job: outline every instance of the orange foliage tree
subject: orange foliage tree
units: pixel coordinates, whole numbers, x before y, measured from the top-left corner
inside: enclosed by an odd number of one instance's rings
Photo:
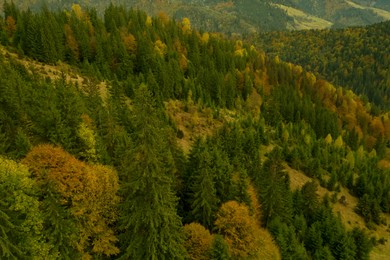
[[[119,253],[119,249],[114,245],[117,240],[114,232],[110,226],[116,221],[116,207],[120,198],[116,195],[119,188],[117,173],[112,169],[108,167],[100,165],[90,165],[80,161],[60,148],[49,145],[40,145],[33,148],[27,155],[23,162],[32,172],[38,183],[43,186],[49,184],[53,185],[56,192],[59,194],[61,203],[69,209],[70,213],[76,220],[76,224],[79,230],[77,248],[83,255],[87,257],[91,254],[102,255],[114,255]]]
[[[15,19],[11,16],[8,16],[6,19],[6,30],[9,37],[12,37],[16,30],[16,23]]]

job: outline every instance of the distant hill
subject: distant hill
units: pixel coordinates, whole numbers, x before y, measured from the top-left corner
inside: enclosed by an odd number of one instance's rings
[[[71,0],[46,0],[46,5],[53,10],[58,9],[69,8],[76,2],[83,6],[88,6],[96,8],[99,14],[103,14],[103,10],[111,3],[143,10],[150,14],[155,15],[162,12],[179,20],[186,16],[190,19],[194,27],[206,31],[216,31],[228,34],[236,33],[245,34],[266,31],[284,30],[317,29],[334,27],[339,28],[350,26],[358,26],[376,23],[390,19],[390,5],[388,1],[346,0],[235,0],[228,1],[214,0],[191,0],[187,1],[179,0],[116,0],[108,1],[98,0],[94,1],[84,0],[75,1]],[[44,1],[40,0],[14,0],[17,6],[23,9],[39,10]]]
[[[351,0],[276,0],[275,2],[281,5],[300,10],[307,14],[313,16],[326,20],[332,23],[333,27],[337,27],[337,28],[349,26],[365,25],[379,22],[390,19],[389,4],[385,4],[384,1],[367,1],[359,0],[361,1]],[[300,21],[299,18],[297,18],[298,25]]]

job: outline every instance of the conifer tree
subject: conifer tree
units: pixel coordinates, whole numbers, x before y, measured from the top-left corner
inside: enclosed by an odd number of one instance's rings
[[[211,254],[211,259],[214,260],[226,260],[230,259],[229,247],[222,235],[218,235],[218,234],[214,236],[214,240],[212,245]]]
[[[185,255],[184,242],[181,220],[176,211],[177,198],[172,189],[172,176],[174,169],[172,157],[166,138],[167,134],[155,106],[155,102],[151,93],[145,85],[141,85],[135,92],[133,112],[134,112],[133,124],[135,130],[133,138],[135,145],[128,154],[126,171],[122,173],[122,191],[123,201],[121,209],[121,215],[123,259],[183,259]]]
[[[263,224],[267,227],[272,219],[277,216],[281,217],[285,221],[290,222],[292,217],[292,198],[291,193],[289,189],[289,180],[288,175],[282,172],[281,164],[281,160],[278,156],[278,151],[271,153],[270,158],[265,164],[263,168],[262,179],[258,181],[261,189],[260,194],[260,200],[262,205],[263,217]]]
[[[77,258],[81,256],[76,249],[78,232],[75,221],[66,207],[59,202],[60,198],[55,192],[53,183],[47,183],[40,188],[42,194],[40,195],[44,198],[42,202],[42,212],[44,219],[43,226],[44,230],[43,233],[52,246],[53,245],[52,251],[59,253],[63,259],[69,260]]]
[[[217,209],[218,198],[216,196],[216,191],[212,174],[210,167],[212,162],[209,154],[207,150],[203,150],[199,156],[199,162],[198,169],[195,173],[195,182],[192,188],[193,196],[191,206],[191,214],[195,221],[199,221],[203,225],[208,228],[211,228],[214,220],[214,213]]]

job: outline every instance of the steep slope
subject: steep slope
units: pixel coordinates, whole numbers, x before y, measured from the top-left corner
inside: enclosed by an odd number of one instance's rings
[[[380,22],[389,19],[390,12],[375,5],[374,1],[370,1],[338,0],[327,0],[323,1],[315,0],[279,0],[277,2],[303,11],[308,14],[327,20],[333,23],[335,27],[340,27],[364,25]]]

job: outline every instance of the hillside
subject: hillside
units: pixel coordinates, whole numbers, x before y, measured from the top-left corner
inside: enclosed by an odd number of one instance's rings
[[[390,11],[386,5],[381,4],[386,1],[376,1],[336,0],[278,0],[274,1],[279,4],[300,10],[309,15],[317,17],[328,21],[332,23],[332,27],[341,28],[343,27],[365,25],[381,22],[390,19]]]
[[[150,15],[157,15],[162,12],[170,17],[180,20],[186,17],[190,19],[195,28],[211,32],[221,32],[228,35],[235,34],[250,34],[268,31],[312,29],[320,29],[333,27],[340,28],[365,25],[381,22],[390,19],[390,10],[389,5],[386,1],[330,0],[265,0],[228,1],[212,0],[193,0],[189,1],[177,0],[132,0],[128,1],[122,0],[105,1],[100,0],[96,1],[77,1],[82,6],[94,7],[100,15],[103,15],[105,8],[111,3],[145,11]],[[22,9],[38,10],[43,6],[42,1],[32,0],[14,0],[15,4]],[[53,10],[70,8],[74,1],[64,0],[60,1],[52,0],[46,0],[47,7]]]
[[[5,16],[0,25],[1,46],[0,60],[0,257],[5,259],[26,257],[83,259],[102,258],[149,259],[157,258],[174,259],[333,259],[366,259],[370,254],[388,256],[388,222],[390,185],[386,144],[390,138],[390,120],[386,111],[372,112],[369,105],[352,92],[335,86],[300,66],[285,62],[237,38],[225,38],[222,34],[196,31],[188,18],[177,22],[164,15],[152,17],[143,12],[110,5],[105,11],[102,20],[96,11],[76,5],[65,11],[51,11],[45,8],[35,13],[20,10],[12,5],[5,5]],[[326,190],[349,198],[348,215],[359,220],[359,225],[350,225],[343,214],[337,215],[337,198],[316,196]],[[295,182],[298,178],[307,178],[301,186]]]
[[[305,69],[316,72],[316,75],[326,79],[337,85],[346,87],[361,95],[365,95],[371,103],[381,108],[388,110],[390,107],[389,95],[390,87],[389,55],[390,49],[390,22],[386,22],[364,27],[360,27],[338,30],[327,30],[292,32],[279,32],[264,34],[258,37],[261,44],[266,51],[272,55],[277,55],[282,59],[293,63],[302,65]]]

